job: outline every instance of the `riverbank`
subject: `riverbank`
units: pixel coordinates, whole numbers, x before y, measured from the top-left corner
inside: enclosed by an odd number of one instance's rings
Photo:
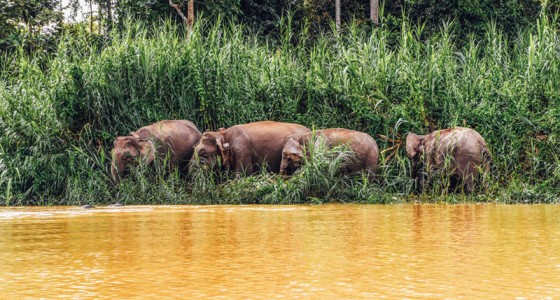
[[[73,205],[120,202],[128,204],[217,203],[308,203],[343,202],[383,203],[417,201],[544,202],[558,202],[560,195],[560,164],[558,155],[560,124],[560,67],[558,23],[556,19],[544,17],[514,37],[505,37],[489,23],[484,40],[473,40],[464,46],[456,46],[452,32],[445,28],[426,39],[419,39],[419,28],[405,22],[399,35],[382,27],[367,30],[351,23],[341,34],[328,33],[314,40],[308,39],[304,33],[295,37],[287,21],[277,39],[245,33],[243,26],[219,23],[211,24],[199,22],[187,40],[181,30],[168,23],[155,28],[132,23],[105,36],[93,36],[85,31],[66,32],[54,55],[29,57],[22,51],[0,57],[0,203],[6,205]],[[313,167],[286,181],[268,174],[215,182],[200,172],[188,178],[142,169],[116,187],[110,179],[110,153],[114,137],[162,119],[189,119],[196,123],[201,131],[259,120],[273,120],[299,123],[312,128],[342,127],[366,132],[375,138],[382,153],[378,181],[371,184],[359,179],[345,179],[330,175],[321,167]],[[420,196],[414,196],[409,163],[404,152],[403,137],[409,131],[423,133],[454,126],[475,128],[485,139],[492,153],[494,165],[487,190],[472,196],[449,193],[440,183]]]

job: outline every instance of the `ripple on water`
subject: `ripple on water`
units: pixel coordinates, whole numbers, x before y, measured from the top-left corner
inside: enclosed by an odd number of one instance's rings
[[[69,216],[67,217],[87,215],[98,213],[127,213],[150,212],[155,209],[152,207],[142,207],[125,206],[121,207],[98,207],[90,209],[85,209],[73,207],[69,207],[49,209],[32,207],[34,208],[6,208],[0,211],[0,220],[7,220],[21,218],[35,218],[39,219],[60,216]]]
[[[512,299],[557,299],[560,295],[560,206],[494,206],[452,205],[382,206],[354,205],[290,206],[248,206],[128,206],[120,208],[99,207],[87,210],[78,208],[0,208],[0,291],[5,299],[38,298],[84,298],[107,299],[153,298],[190,299],[196,298],[257,299],[289,298],[328,299],[432,298],[473,299],[503,298]]]
[[[290,211],[303,210],[307,210],[307,207],[303,206],[282,207],[270,207],[262,206],[259,206],[255,207],[239,207],[238,210],[260,211]]]

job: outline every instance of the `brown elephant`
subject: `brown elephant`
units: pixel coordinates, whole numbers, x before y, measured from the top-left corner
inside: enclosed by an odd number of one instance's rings
[[[273,172],[278,173],[280,166],[282,155],[283,142],[286,136],[293,134],[305,133],[311,131],[304,126],[298,124],[269,121],[261,121],[252,123],[237,125],[224,129],[223,128],[216,132],[204,132],[199,142],[194,149],[194,154],[202,165],[211,166],[216,168],[220,165],[217,162],[219,158],[224,169],[231,169],[238,173],[242,173],[249,175],[261,169],[263,163],[267,165],[268,170]],[[197,160],[193,158],[191,163],[195,164]]]
[[[412,175],[418,182],[418,187],[422,190],[425,186],[425,177],[434,172],[443,172],[456,182],[462,181],[465,186],[465,192],[469,193],[473,191],[476,178],[483,173],[488,173],[490,165],[490,153],[484,140],[480,134],[473,129],[460,127],[445,129],[435,131],[427,135],[417,135],[413,133],[408,133],[406,140],[406,152],[412,164]]]
[[[131,167],[138,165],[139,160],[151,165],[155,160],[168,160],[167,165],[172,169],[178,167],[180,171],[185,171],[189,160],[193,153],[193,148],[199,140],[201,135],[195,124],[190,121],[184,120],[165,120],[141,128],[127,136],[120,136],[115,139],[112,154],[112,159],[111,174],[114,181],[118,182],[121,176],[126,175]]]
[[[304,153],[304,148],[308,147],[313,137],[315,137],[314,143],[324,140],[328,149],[341,145],[348,145],[349,149],[353,151],[354,155],[346,164],[343,173],[354,175],[366,170],[368,175],[374,175],[377,169],[379,153],[377,143],[371,136],[366,133],[342,128],[332,128],[304,134],[288,136],[282,152],[282,161],[280,170],[280,174],[285,175],[291,175],[302,165]]]

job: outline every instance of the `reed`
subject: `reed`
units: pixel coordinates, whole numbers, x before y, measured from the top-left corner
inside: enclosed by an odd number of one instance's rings
[[[352,22],[339,34],[327,32],[312,40],[303,29],[295,35],[288,15],[282,22],[280,37],[262,37],[236,24],[220,21],[210,24],[200,20],[188,38],[169,21],[153,27],[131,22],[103,37],[94,36],[79,28],[63,36],[54,54],[27,56],[23,50],[0,55],[0,196],[6,205],[106,203],[118,201],[132,203],[316,203],[335,201],[353,201],[381,203],[407,200],[442,201],[558,202],[560,198],[560,163],[558,155],[560,124],[560,69],[558,16],[544,16],[512,38],[504,36],[490,21],[483,40],[472,39],[462,47],[457,44],[449,25],[427,39],[420,39],[423,27],[404,22],[398,35],[384,27],[365,29]],[[109,162],[113,138],[162,119],[190,119],[203,130],[260,120],[272,120],[301,123],[311,128],[344,127],[366,132],[375,137],[382,152],[378,181],[372,184],[359,178],[338,178],[324,168],[337,164],[324,157],[311,163],[288,182],[269,174],[223,181],[208,181],[195,174],[188,178],[148,169],[141,170],[117,186],[110,181]],[[475,128],[484,137],[492,152],[494,164],[487,192],[467,197],[448,193],[436,186],[424,195],[413,196],[414,181],[410,179],[410,165],[404,154],[403,136],[409,131],[423,133],[456,125]]]

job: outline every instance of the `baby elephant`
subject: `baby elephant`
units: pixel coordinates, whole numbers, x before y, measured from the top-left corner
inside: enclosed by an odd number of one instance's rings
[[[453,128],[435,131],[427,135],[417,135],[413,133],[408,133],[406,140],[406,152],[412,164],[412,175],[418,182],[418,187],[423,190],[425,183],[425,176],[435,171],[443,171],[453,179],[461,181],[465,184],[465,193],[473,192],[475,180],[481,173],[489,173],[490,154],[485,141],[479,133],[472,129],[459,127]]]
[[[114,181],[118,182],[121,176],[125,175],[129,172],[129,168],[138,165],[139,160],[151,165],[156,160],[163,160],[168,159],[168,165],[171,169],[178,167],[180,171],[184,171],[194,151],[193,147],[199,141],[201,134],[197,128],[192,122],[185,120],[165,120],[141,128],[127,136],[120,136],[115,139],[112,154],[111,174]]]
[[[309,146],[311,142],[316,142],[320,140],[324,140],[328,149],[341,145],[347,145],[354,153],[353,158],[349,161],[345,167],[344,173],[354,175],[364,171],[368,172],[368,177],[372,178],[377,169],[379,153],[377,144],[371,136],[362,132],[340,128],[330,128],[332,129],[317,130],[314,134],[316,138],[315,141],[310,141],[314,133],[311,132],[305,134],[293,135],[287,137],[283,148],[280,175],[291,175],[302,165],[304,153],[304,148]]]

